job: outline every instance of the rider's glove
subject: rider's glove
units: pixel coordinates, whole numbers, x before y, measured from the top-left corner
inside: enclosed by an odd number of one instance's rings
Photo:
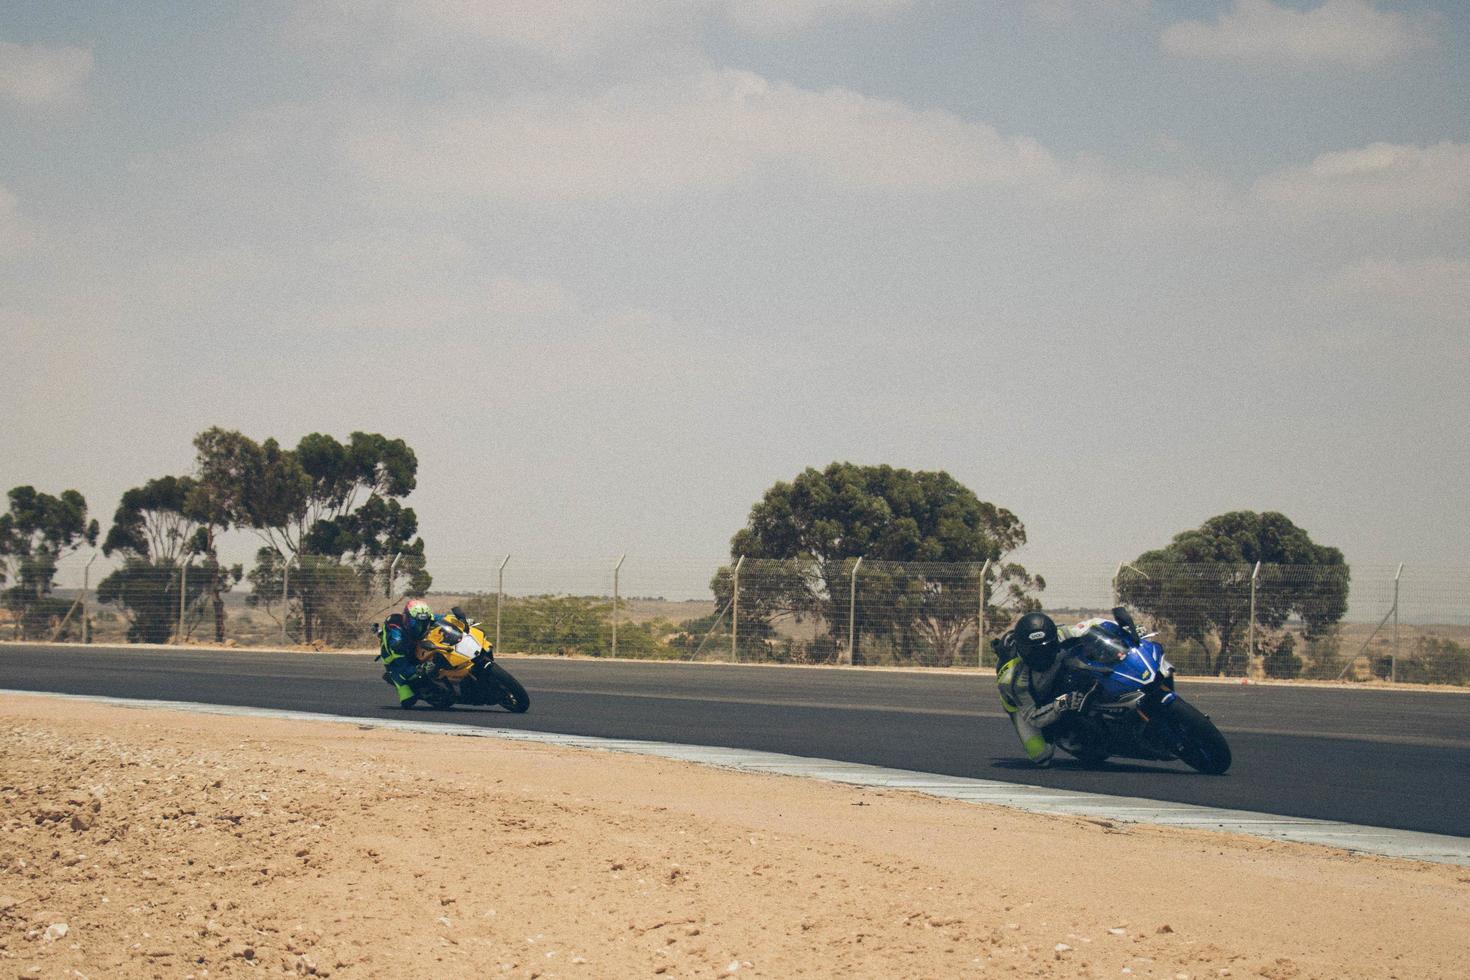
[[[1064,694],[1057,698],[1055,703],[1060,711],[1079,711],[1083,709],[1087,696],[1084,692],[1075,691]]]

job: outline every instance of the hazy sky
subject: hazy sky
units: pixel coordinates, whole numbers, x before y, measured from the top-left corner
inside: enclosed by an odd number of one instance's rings
[[[486,561],[488,582],[500,554],[718,557],[768,485],[837,459],[946,471],[1026,522],[1028,565],[1129,558],[1228,508],[1279,509],[1356,562],[1465,563],[1470,549],[1470,4],[1378,0],[994,0],[325,0],[231,4],[6,2],[0,8],[0,336],[5,348],[0,484],[81,489],[105,526],[124,488],[191,467],[193,434],[215,424],[292,444],[305,432],[377,431],[407,439],[421,460],[416,507],[434,564]]]

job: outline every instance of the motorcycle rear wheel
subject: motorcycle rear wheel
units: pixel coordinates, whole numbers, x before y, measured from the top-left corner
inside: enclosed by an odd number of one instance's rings
[[[1196,771],[1211,775],[1222,775],[1230,768],[1232,761],[1231,750],[1223,735],[1208,717],[1182,700],[1175,700],[1170,706],[1170,719],[1179,743],[1174,748],[1179,758]]]

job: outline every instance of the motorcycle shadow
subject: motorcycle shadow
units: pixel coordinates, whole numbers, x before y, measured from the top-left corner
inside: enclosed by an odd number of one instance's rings
[[[1053,759],[1049,767],[1039,768],[1027,760],[1010,757],[992,759],[992,768],[1005,770],[1038,772],[1047,770],[1069,772],[1089,772],[1123,774],[1147,774],[1163,776],[1194,776],[1199,774],[1186,767],[1176,767],[1165,763],[1147,764],[1107,760],[1102,762],[1087,762],[1073,758],[1059,757]]]
[[[495,712],[507,714],[511,713],[501,706],[497,705],[483,705],[455,704],[440,708],[421,702],[406,708],[395,704],[390,707],[398,713],[407,714],[422,712],[440,714],[471,712],[476,713],[490,713]]]

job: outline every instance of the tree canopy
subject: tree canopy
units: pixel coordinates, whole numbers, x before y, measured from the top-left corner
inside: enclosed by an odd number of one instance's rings
[[[1272,512],[1233,511],[1210,518],[1198,528],[1181,532],[1166,547],[1145,552],[1119,576],[1118,588],[1122,601],[1171,624],[1179,638],[1206,644],[1207,637],[1214,635],[1219,649],[1208,669],[1224,673],[1250,619],[1251,577],[1258,561],[1264,566],[1256,587],[1256,622],[1265,629],[1279,629],[1293,614],[1301,618],[1308,640],[1333,629],[1346,612],[1350,572],[1339,549],[1318,544],[1283,514]]]
[[[741,616],[757,636],[775,615],[818,616],[825,621],[834,644],[845,645],[848,634],[848,589],[855,562],[865,560],[858,578],[859,620],[865,635],[881,635],[910,655],[922,644],[941,660],[955,658],[960,635],[978,620],[981,567],[989,560],[989,599],[1000,593],[1009,604],[1030,608],[1030,593],[1044,587],[1044,581],[1002,558],[1026,541],[1024,525],[1012,512],[983,500],[946,473],[834,462],[821,471],[810,467],[791,482],[776,482],[752,509],[746,526],[731,539],[731,558],[756,559],[741,569]],[[731,567],[718,572],[712,585],[718,599],[728,600],[733,585]],[[1001,618],[993,609],[989,622]]]
[[[399,501],[416,487],[417,458],[404,441],[373,433],[353,432],[345,444],[322,432],[307,434],[294,449],[285,449],[273,438],[259,443],[238,432],[215,427],[197,435],[198,486],[192,497],[201,514],[213,515],[214,522],[252,530],[265,542],[251,576],[255,603],[269,608],[284,592],[299,605],[305,637],[309,643],[324,630],[336,633],[361,628],[355,621],[370,599],[394,590],[387,577],[404,580],[408,594],[422,594],[431,585],[415,513]]]
[[[97,520],[88,520],[86,499],[78,491],[69,489],[56,496],[40,492],[28,484],[12,488],[8,494],[8,510],[0,515],[0,578],[5,604],[14,617],[18,635],[35,636],[54,619],[59,620],[66,614],[66,603],[51,599],[58,562],[63,556],[86,545],[95,545],[100,529]]]
[[[240,433],[215,427],[196,436],[201,501],[233,525],[254,530],[282,555],[366,553],[374,557],[398,553],[416,531],[416,517],[393,498],[406,497],[415,487],[417,457],[403,440],[354,431],[345,445],[329,435],[313,433],[303,437],[294,450],[282,449],[274,438],[258,443]]]
[[[105,556],[121,551],[136,557],[171,563],[192,549],[194,531],[197,523],[186,505],[195,481],[187,477],[166,476],[147,481],[143,486],[125,490],[102,547]]]
[[[222,594],[240,580],[244,569],[221,567],[215,549],[216,522],[198,481],[191,477],[163,476],[124,492],[103,545],[104,555],[120,554],[125,561],[98,584],[99,602],[120,604],[129,622],[128,639],[134,642],[165,643],[185,621],[184,612],[194,608],[198,599],[209,594],[214,600],[216,642],[224,639],[224,607]],[[180,603],[180,587],[186,590]]]

